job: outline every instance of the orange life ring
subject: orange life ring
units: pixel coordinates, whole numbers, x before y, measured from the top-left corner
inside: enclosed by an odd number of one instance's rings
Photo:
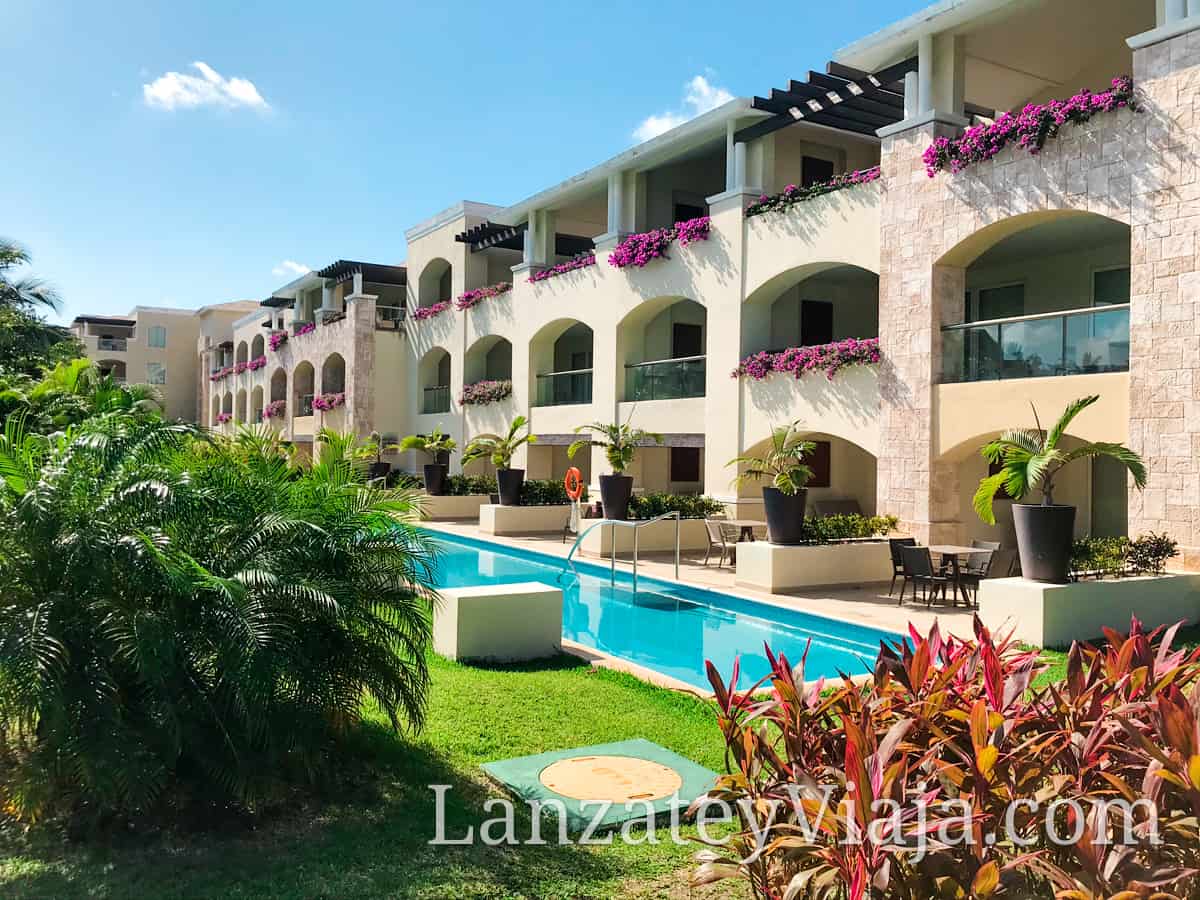
[[[573,501],[577,501],[581,498],[584,488],[582,481],[582,474],[578,468],[572,467],[566,471],[564,479],[564,486],[567,496]]]

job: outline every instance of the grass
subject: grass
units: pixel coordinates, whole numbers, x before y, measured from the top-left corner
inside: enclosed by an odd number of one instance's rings
[[[713,896],[708,892],[690,892],[685,882],[696,846],[678,847],[660,829],[658,845],[587,847],[431,847],[435,806],[429,784],[447,784],[447,835],[456,836],[490,816],[480,810],[486,797],[503,795],[484,780],[479,766],[483,761],[642,736],[717,771],[723,770],[723,747],[709,706],[699,699],[649,686],[627,675],[592,668],[568,657],[526,668],[488,669],[465,667],[431,657],[433,685],[425,731],[411,740],[395,735],[374,712],[353,740],[363,743],[372,772],[346,794],[269,817],[238,833],[169,835],[137,839],[114,837],[84,845],[68,843],[41,832],[35,837],[7,834],[0,845],[0,895],[8,900],[87,898],[122,900],[154,898],[245,900],[347,900],[351,898],[576,898]]]
[[[1041,654],[1043,660],[1048,664],[1048,668],[1035,681],[1033,687],[1038,688],[1043,687],[1047,684],[1062,682],[1066,678],[1067,651],[1061,650],[1042,649]],[[1177,649],[1190,649],[1200,645],[1200,624],[1179,628],[1172,645]],[[1128,631],[1128,627],[1117,630]]]

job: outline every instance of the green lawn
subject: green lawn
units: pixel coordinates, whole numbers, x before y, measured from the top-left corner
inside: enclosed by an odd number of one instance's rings
[[[574,898],[712,896],[688,892],[686,880],[694,847],[678,847],[667,841],[656,846],[474,848],[426,846],[433,833],[433,795],[426,784],[453,784],[447,806],[450,837],[487,817],[479,811],[484,798],[501,795],[483,780],[478,765],[488,760],[635,737],[651,739],[713,770],[723,770],[723,750],[711,710],[699,699],[651,687],[629,676],[589,667],[570,658],[522,670],[486,670],[460,666],[432,657],[433,687],[426,730],[412,741],[400,740],[375,716],[362,734],[374,772],[356,789],[327,803],[290,811],[232,835],[175,835],[147,840],[113,839],[101,846],[69,844],[46,836],[23,838],[5,834],[0,849],[0,898],[23,898],[138,898],[278,898],[282,900],[413,897],[497,897]]]

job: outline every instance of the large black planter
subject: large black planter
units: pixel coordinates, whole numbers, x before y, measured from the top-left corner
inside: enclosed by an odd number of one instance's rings
[[[802,543],[804,538],[804,523],[806,507],[807,489],[802,489],[793,495],[786,494],[776,488],[764,487],[762,491],[767,522],[768,538],[770,543],[784,545],[797,545]]]
[[[520,497],[525,473],[524,469],[497,469],[496,474],[500,504],[507,506],[520,506]]]
[[[370,465],[368,476],[368,480],[386,479],[391,470],[391,464],[387,462],[375,462]]]
[[[447,466],[439,463],[424,464],[424,478],[426,490],[429,495],[436,496],[444,494]]]
[[[1013,504],[1013,515],[1023,578],[1036,581],[1054,583],[1064,583],[1068,581],[1076,507],[1067,505],[1045,505]]]
[[[608,519],[623,520],[628,519],[628,507],[632,491],[633,481],[632,477],[621,475],[601,475],[599,478],[604,517]]]

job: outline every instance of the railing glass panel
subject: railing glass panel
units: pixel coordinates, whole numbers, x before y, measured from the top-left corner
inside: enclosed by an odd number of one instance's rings
[[[592,403],[593,372],[592,368],[568,371],[547,373],[537,375],[537,406],[550,406]]]
[[[423,390],[423,398],[422,413],[429,414],[448,413],[451,407],[450,386],[431,386]]]
[[[647,362],[626,366],[626,401],[664,400],[701,397],[705,396],[705,383],[706,361],[704,356],[691,357]]]

